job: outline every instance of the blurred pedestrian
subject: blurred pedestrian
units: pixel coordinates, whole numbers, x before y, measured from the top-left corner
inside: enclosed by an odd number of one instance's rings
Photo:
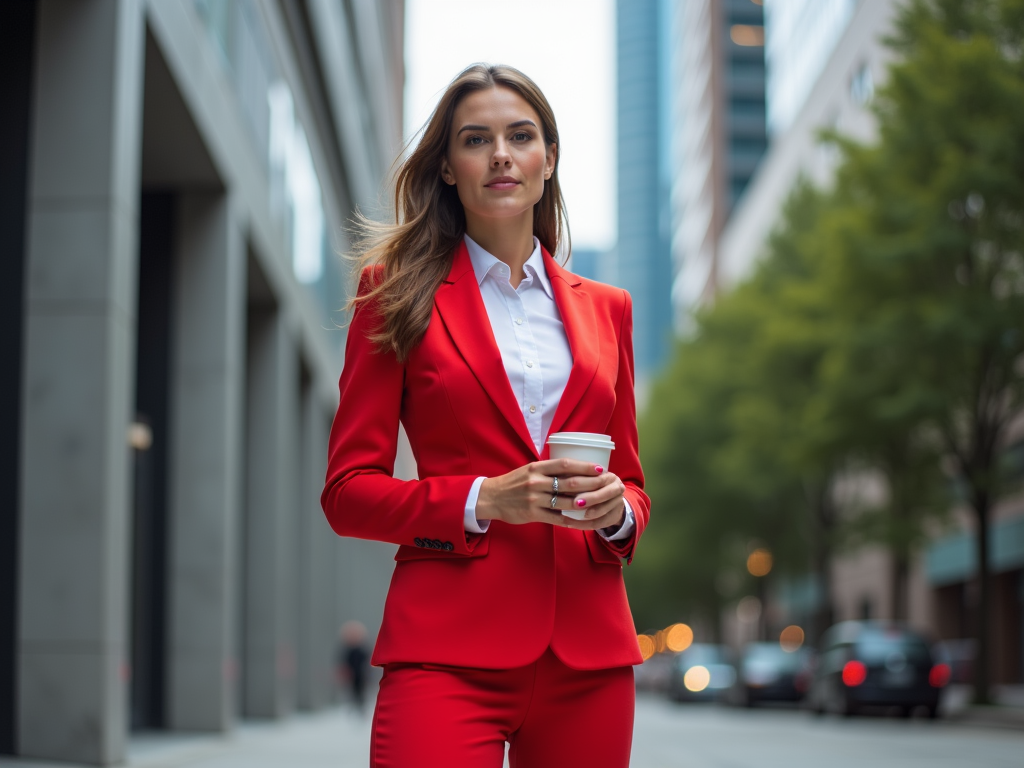
[[[340,639],[338,657],[338,664],[339,676],[347,683],[353,703],[358,711],[362,712],[364,708],[367,671],[369,656],[365,646],[367,635],[367,630],[364,624],[355,620],[351,620],[344,623],[340,630]]]
[[[511,768],[625,768],[629,761],[635,697],[632,666],[642,660],[622,580],[621,559],[630,559],[650,515],[638,454],[633,382],[631,299],[626,291],[574,276],[552,258],[570,249],[557,171],[560,148],[552,109],[534,81],[509,66],[473,65],[452,81],[396,177],[395,225],[366,224],[368,237],[340,383],[340,403],[331,435],[323,508],[337,534],[400,544],[372,663],[385,667],[373,719],[372,767],[501,768],[507,740]],[[547,459],[546,436],[564,430],[609,436],[615,445],[608,466],[575,459]],[[404,481],[392,477],[401,421],[417,461],[418,480]],[[594,183],[610,183],[614,168],[590,167]]]

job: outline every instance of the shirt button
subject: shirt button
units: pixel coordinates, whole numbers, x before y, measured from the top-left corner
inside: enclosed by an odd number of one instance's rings
[[[529,368],[532,368],[534,364],[535,363],[531,360],[527,360],[526,362],[526,366]]]
[[[523,319],[521,318],[516,318],[515,320],[516,324],[520,325],[523,323]]]
[[[537,409],[535,405],[531,405],[529,408],[530,413],[535,413]]]

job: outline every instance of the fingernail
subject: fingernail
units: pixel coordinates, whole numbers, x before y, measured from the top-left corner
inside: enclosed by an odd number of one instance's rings
[[[595,470],[597,474],[599,474],[603,473],[604,469],[603,467],[599,465],[595,465]]]
[[[585,506],[587,502],[583,499],[579,499],[577,500],[576,501],[576,505],[581,508]]]

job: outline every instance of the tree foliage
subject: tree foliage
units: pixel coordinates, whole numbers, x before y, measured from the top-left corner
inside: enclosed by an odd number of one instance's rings
[[[735,566],[735,542],[752,536],[773,542],[787,568],[817,570],[827,591],[827,560],[838,545],[881,539],[903,565],[922,540],[925,521],[948,506],[940,465],[958,477],[982,532],[1003,489],[999,466],[1011,420],[1024,409],[1024,78],[1024,0],[911,0],[901,11],[890,42],[897,58],[873,104],[878,126],[877,140],[864,146],[833,136],[842,156],[832,189],[797,188],[759,266],[748,280],[697,317],[695,334],[678,345],[675,360],[654,390],[642,425],[644,456],[662,532],[646,571],[633,576],[630,585],[656,582],[683,607],[713,611],[723,598],[714,578]],[[859,504],[857,517],[835,508],[837,482],[871,470],[885,480],[882,501]],[[979,622],[978,696],[987,697],[987,624]],[[983,616],[988,613],[987,536],[978,536]]]

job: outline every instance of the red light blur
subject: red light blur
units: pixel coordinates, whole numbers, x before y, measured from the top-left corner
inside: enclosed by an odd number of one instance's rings
[[[929,673],[929,684],[935,688],[940,688],[944,687],[949,683],[951,675],[951,670],[949,664],[941,663],[933,666]]]
[[[842,670],[842,679],[844,684],[849,687],[855,687],[861,685],[866,680],[867,674],[867,669],[863,662],[853,660],[846,663]]]

